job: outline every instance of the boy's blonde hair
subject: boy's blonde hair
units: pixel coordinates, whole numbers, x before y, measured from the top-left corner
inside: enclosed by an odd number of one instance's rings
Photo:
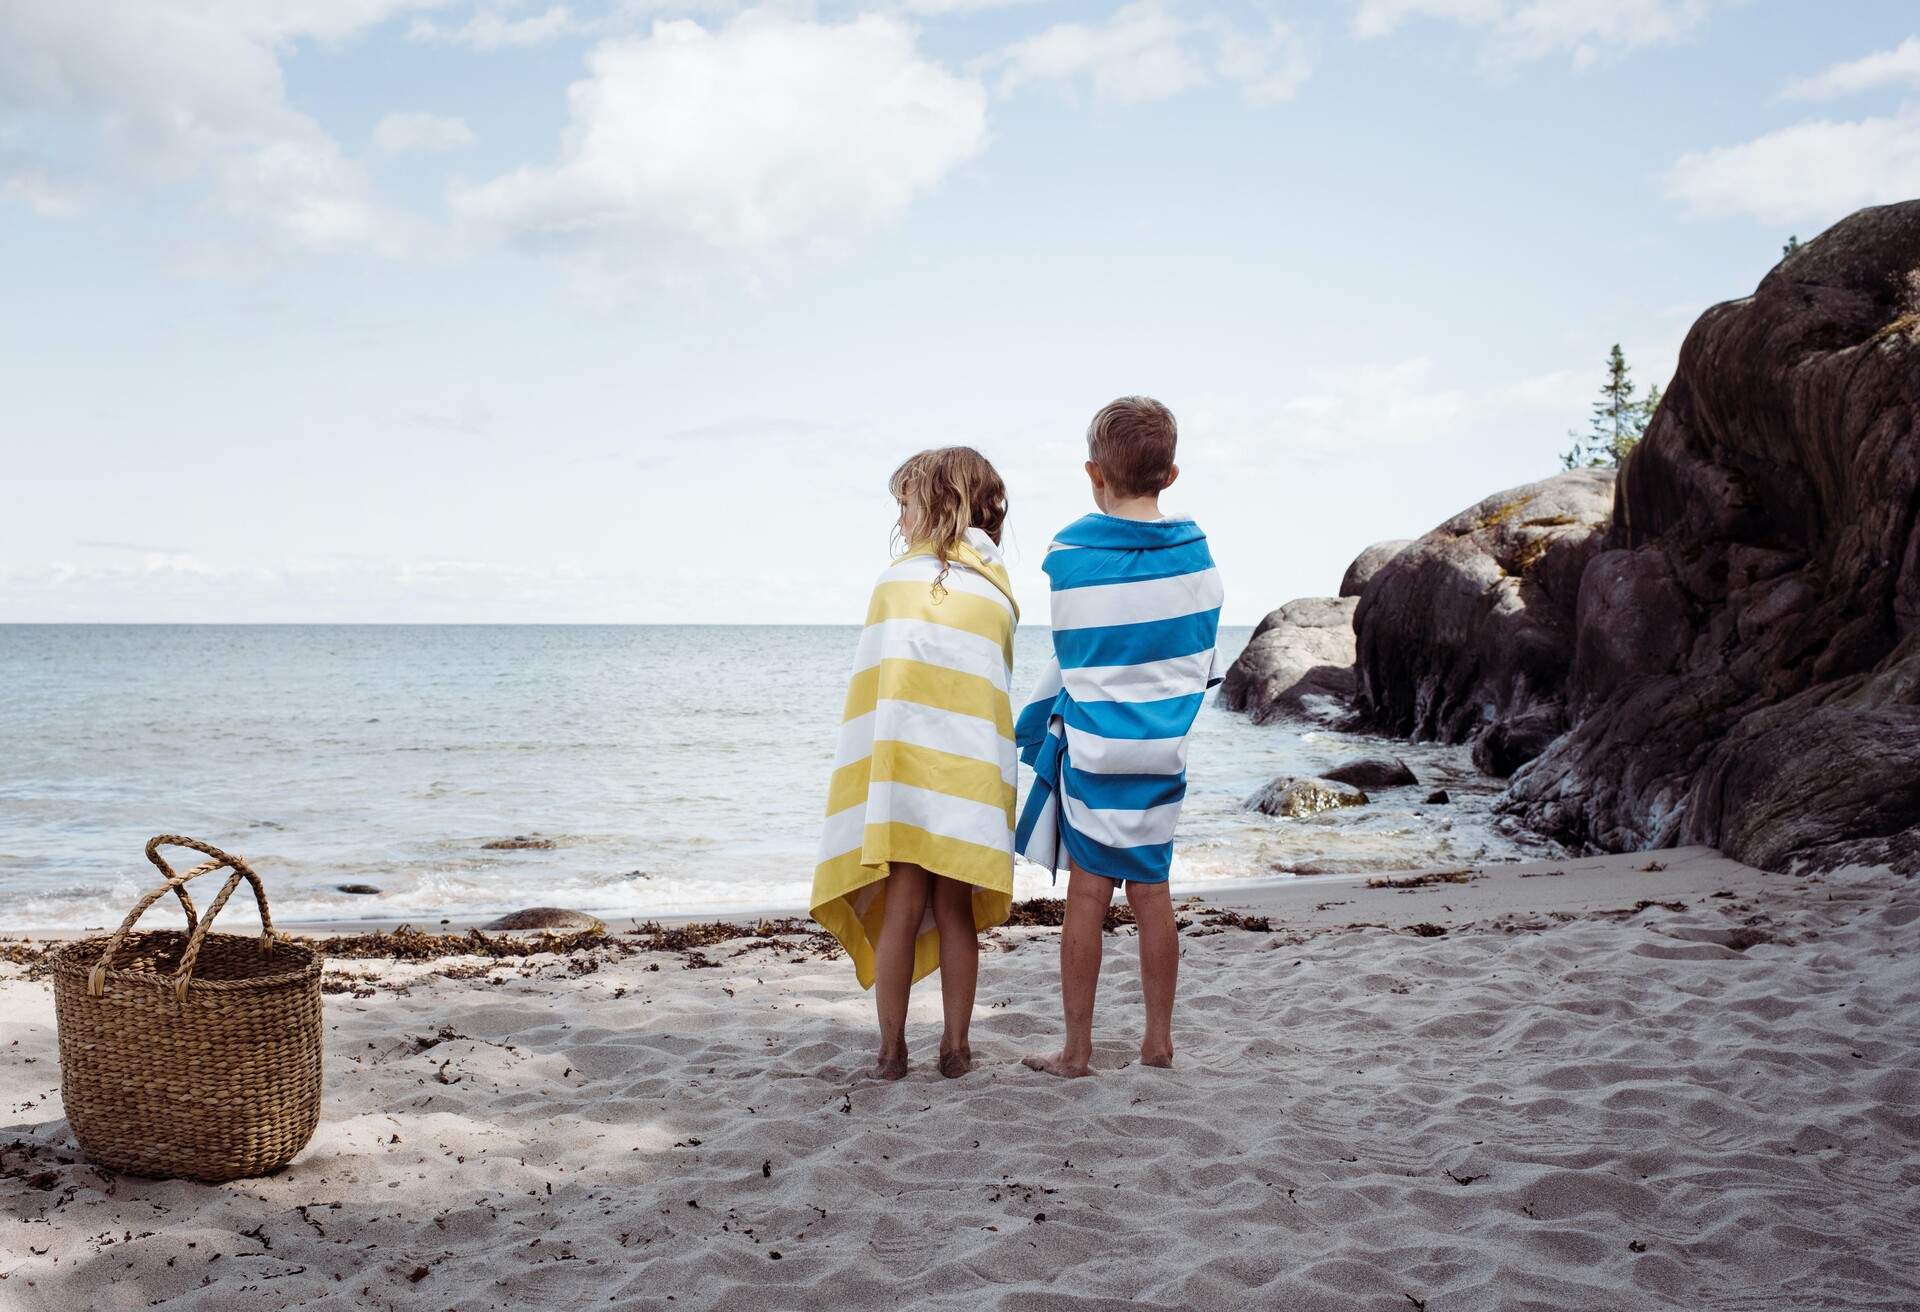
[[[1128,396],[1111,401],[1094,416],[1087,433],[1089,460],[1099,466],[1109,486],[1121,497],[1155,496],[1172,481],[1177,435],[1175,419],[1166,406],[1149,396]]]
[[[916,531],[909,548],[924,546],[932,551],[942,565],[936,587],[946,578],[952,553],[971,526],[981,529],[996,545],[1000,543],[1008,508],[1004,483],[990,462],[972,447],[956,446],[925,450],[905,460],[887,481],[890,493],[909,508]]]

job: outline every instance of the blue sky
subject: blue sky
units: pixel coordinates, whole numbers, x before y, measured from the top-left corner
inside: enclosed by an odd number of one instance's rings
[[[1920,26],[1910,4],[1676,0],[1333,0],[1295,4],[914,0],[902,5],[556,4],[414,0],[16,0],[0,9],[0,437],[11,498],[0,524],[0,620],[856,622],[888,544],[887,472],[918,447],[967,441],[999,463],[1013,492],[1011,559],[1031,619],[1045,618],[1039,561],[1051,532],[1089,507],[1079,469],[1085,420],[1112,395],[1148,391],[1182,419],[1182,479],[1165,501],[1208,527],[1240,623],[1294,596],[1332,591],[1347,560],[1376,538],[1414,536],[1486,493],[1551,473],[1618,340],[1644,383],[1665,379],[1689,323],[1709,303],[1749,293],[1792,232],[1807,238],[1860,205],[1920,195]]]

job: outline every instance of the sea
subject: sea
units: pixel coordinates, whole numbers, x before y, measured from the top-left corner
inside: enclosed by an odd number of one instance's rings
[[[243,856],[264,876],[276,921],[409,920],[424,927],[538,905],[587,910],[619,923],[661,916],[804,911],[857,626],[0,625],[0,931],[112,927],[159,876],[141,854],[150,835],[184,833]],[[1504,826],[1491,810],[1501,785],[1475,772],[1464,748],[1393,741],[1293,724],[1258,726],[1209,702],[1195,726],[1173,873],[1176,894],[1242,882],[1536,857],[1557,849]],[[1269,818],[1246,808],[1246,798],[1278,774],[1315,774],[1351,756],[1396,753],[1422,782],[1377,794],[1369,805],[1304,819]],[[1025,625],[1017,634],[1016,707],[1051,655],[1048,630]],[[1022,861],[1015,870],[1018,897],[1057,893],[1050,874]],[[1252,630],[1232,627],[1220,640],[1236,656]],[[221,922],[253,923],[241,893]],[[148,914],[157,926],[180,913],[167,901]],[[519,836],[552,846],[488,848]],[[1422,800],[1436,787],[1451,794],[1445,806]]]

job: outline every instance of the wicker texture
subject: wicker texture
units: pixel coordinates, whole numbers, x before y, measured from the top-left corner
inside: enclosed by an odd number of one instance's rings
[[[275,938],[263,884],[245,861],[193,839],[165,834],[149,841],[145,853],[167,881],[144,895],[113,934],[70,943],[55,955],[53,967],[63,1099],[73,1134],[89,1157],[110,1168],[135,1174],[219,1181],[262,1174],[285,1164],[310,1141],[319,1114],[322,1035],[319,953]],[[209,932],[209,926],[244,879],[258,902],[263,929],[258,938]],[[186,931],[134,931],[149,907],[172,892],[186,914]],[[233,871],[203,917],[198,916],[184,885],[221,868]],[[210,860],[177,875],[158,851],[163,845],[195,849]]]

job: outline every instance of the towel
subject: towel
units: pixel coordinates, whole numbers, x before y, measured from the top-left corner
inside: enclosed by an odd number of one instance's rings
[[[1186,789],[1187,736],[1209,689],[1223,680],[1216,645],[1223,590],[1203,532],[1190,517],[1140,522],[1092,513],[1066,528],[1050,546],[1043,567],[1050,580],[1054,658],[1016,724],[1020,755],[1037,775],[1016,829],[1019,853],[1057,873],[1069,856],[1086,871],[1116,879],[1163,883],[1170,875],[1173,835]]]
[[[917,863],[935,874],[971,884],[976,930],[1004,923],[1011,907],[1016,767],[1009,679],[1018,611],[1001,553],[985,533],[972,528],[952,554],[948,576],[936,587],[940,564],[929,548],[915,547],[885,571],[875,588],[849,682],[810,912],[847,949],[863,989],[874,983],[874,942],[884,918],[890,862]],[[915,944],[914,980],[938,969],[939,944],[930,903]]]

